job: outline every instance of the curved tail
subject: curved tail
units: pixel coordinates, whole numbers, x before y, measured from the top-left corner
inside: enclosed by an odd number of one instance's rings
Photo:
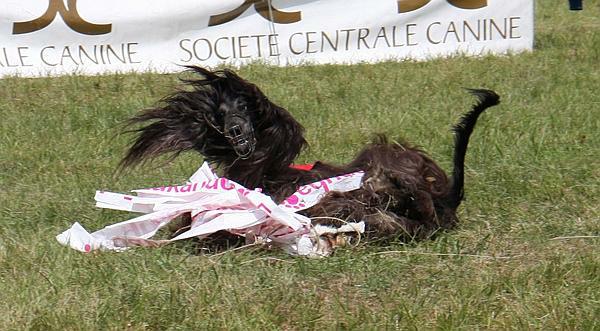
[[[482,89],[467,89],[471,94],[477,97],[478,101],[468,113],[464,114],[460,120],[453,128],[455,135],[455,141],[453,165],[452,182],[448,198],[448,202],[452,208],[457,208],[464,198],[464,162],[469,140],[479,116],[488,108],[499,104],[500,97],[493,91]]]

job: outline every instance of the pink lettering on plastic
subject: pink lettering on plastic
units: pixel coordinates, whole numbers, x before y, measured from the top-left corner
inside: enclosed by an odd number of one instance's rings
[[[215,190],[218,189],[218,179],[214,180],[213,180],[206,182],[203,183],[202,187],[207,189],[211,189]]]
[[[286,199],[284,203],[284,206],[288,208],[300,209],[305,207],[306,206],[303,202],[303,201],[299,199],[299,197],[294,194]]]
[[[297,190],[297,194],[298,193],[302,195],[307,195],[311,193],[312,192],[312,188],[308,185],[304,185],[306,186],[302,186]]]
[[[318,189],[316,190],[322,189],[326,192],[329,192],[330,190],[326,180],[322,180],[322,181],[310,184],[309,185],[313,188]]]
[[[173,191],[179,193],[178,187],[176,186],[168,186],[166,190],[166,192],[170,192]]]
[[[230,190],[235,189],[235,185],[234,183],[230,181],[225,178],[221,178],[220,180],[221,188],[225,190]]]

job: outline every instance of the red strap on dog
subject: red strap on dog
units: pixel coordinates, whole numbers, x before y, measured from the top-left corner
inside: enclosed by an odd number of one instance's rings
[[[292,164],[290,167],[295,169],[309,171],[314,167],[314,164],[302,164],[300,165]]]

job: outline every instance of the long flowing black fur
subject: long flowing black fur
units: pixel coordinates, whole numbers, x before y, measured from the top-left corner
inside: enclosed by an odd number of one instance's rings
[[[360,189],[346,193],[330,192],[316,205],[302,212],[319,223],[340,225],[340,222],[364,221],[368,238],[387,238],[391,237],[426,238],[440,230],[453,228],[459,222],[455,212],[464,197],[464,162],[470,136],[480,114],[486,109],[499,103],[499,96],[491,90],[470,90],[478,99],[472,110],[465,114],[454,128],[455,138],[453,170],[451,178],[423,151],[406,143],[390,143],[384,135],[366,145],[349,164],[339,165],[317,162],[311,170],[301,170],[291,167],[294,160],[307,143],[303,136],[304,129],[287,110],[271,102],[256,85],[246,81],[230,70],[212,71],[198,67],[188,67],[198,78],[183,81],[187,87],[164,99],[161,106],[145,110],[128,123],[145,125],[135,131],[139,134],[120,165],[127,167],[162,154],[171,153],[173,157],[184,151],[194,150],[203,155],[206,160],[219,167],[221,175],[252,189],[260,187],[277,202],[281,202],[300,186],[325,178],[360,170],[366,172]],[[230,139],[237,134],[244,139]]]
[[[477,97],[478,103],[474,105],[472,110],[462,116],[459,122],[453,127],[455,142],[453,162],[452,183],[448,198],[448,202],[453,208],[457,208],[464,198],[464,165],[469,139],[474,129],[478,118],[486,109],[495,105],[499,104],[499,97],[494,91],[482,89],[467,89],[470,93]]]
[[[244,80],[230,70],[217,71],[213,72],[200,67],[191,66],[187,69],[203,78],[183,80],[188,89],[178,91],[162,100],[161,106],[145,110],[128,121],[129,125],[151,123],[133,131],[139,133],[120,165],[122,168],[133,166],[142,161],[164,154],[172,153],[174,157],[185,151],[194,150],[203,155],[206,160],[223,168],[227,175],[241,179],[241,184],[259,187],[265,179],[264,172],[272,172],[286,170],[307,143],[303,136],[304,128],[284,109],[271,102],[255,85]],[[254,125],[255,135],[260,138],[257,142],[256,151],[250,159],[241,160],[232,151],[231,146],[216,126],[223,125],[220,122],[219,105],[224,99],[243,98],[249,101],[248,108]],[[276,141],[285,141],[285,143],[272,143]]]

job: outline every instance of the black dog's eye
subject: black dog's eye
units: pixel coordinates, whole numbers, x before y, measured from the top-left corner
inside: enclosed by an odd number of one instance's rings
[[[204,117],[204,119],[208,122],[210,126],[215,127],[222,124],[223,122],[223,114],[222,114],[219,112],[214,112],[212,113],[206,114],[205,112]]]
[[[223,122],[223,114],[219,112],[215,112],[211,117],[212,117],[212,123],[217,124],[219,124]]]

